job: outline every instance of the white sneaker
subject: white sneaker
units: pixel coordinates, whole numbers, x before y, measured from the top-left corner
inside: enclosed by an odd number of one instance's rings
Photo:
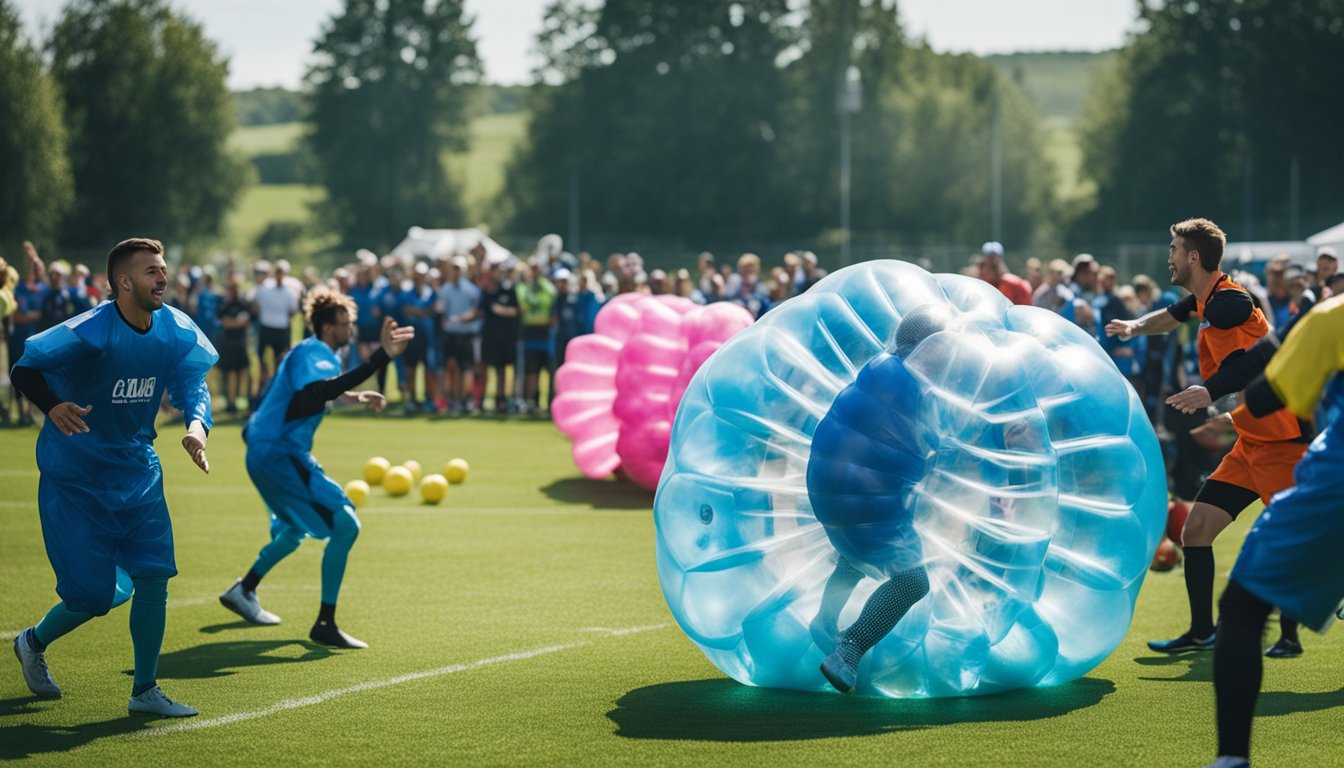
[[[243,589],[241,579],[219,597],[220,603],[250,623],[261,625],[276,625],[282,623],[280,618],[262,608],[255,592],[248,592]]]
[[[198,714],[198,710],[190,706],[175,702],[166,696],[159,687],[155,686],[151,689],[129,699],[128,708],[129,713],[138,713],[153,714],[168,717],[190,717]]]
[[[34,651],[28,643],[27,636],[32,630],[31,626],[19,634],[14,641],[14,652],[21,664],[23,675],[31,692],[40,698],[57,699],[61,698],[62,692],[50,675],[43,652]]]

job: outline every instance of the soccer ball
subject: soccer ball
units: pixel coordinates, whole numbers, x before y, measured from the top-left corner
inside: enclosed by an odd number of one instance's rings
[[[415,482],[419,482],[423,473],[420,463],[412,459],[404,462],[402,466],[410,471]]]
[[[1182,541],[1183,528],[1190,512],[1189,506],[1178,500],[1170,500],[1168,507],[1168,518],[1166,528],[1166,535],[1174,544]]]
[[[454,458],[446,464],[443,473],[449,483],[455,484],[459,484],[463,482],[467,479],[470,469],[467,461],[461,458]]]
[[[420,485],[420,493],[422,498],[426,503],[437,504],[445,498],[448,490],[448,481],[443,475],[435,474],[424,478]]]
[[[388,494],[395,497],[403,496],[409,493],[415,483],[411,471],[403,466],[396,466],[389,469],[384,476],[382,485]]]
[[[370,487],[368,483],[363,480],[352,480],[344,486],[344,492],[356,508],[362,507],[367,501],[370,491]]]
[[[364,469],[364,481],[370,485],[377,485],[381,483],[387,471],[391,466],[390,461],[382,457],[372,457],[366,463]]]
[[[1181,550],[1168,538],[1164,538],[1160,543],[1150,566],[1150,570],[1160,572],[1170,571],[1183,560]]]

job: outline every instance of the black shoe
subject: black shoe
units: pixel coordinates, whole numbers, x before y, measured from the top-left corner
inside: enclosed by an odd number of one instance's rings
[[[1275,644],[1265,651],[1264,655],[1269,658],[1287,658],[1299,656],[1303,654],[1303,649],[1300,643],[1282,638],[1280,638]]]
[[[1178,653],[1188,651],[1212,650],[1215,644],[1216,636],[1216,631],[1203,640],[1194,637],[1188,632],[1174,639],[1163,641],[1148,641],[1148,647],[1154,651],[1166,653]]]
[[[340,648],[363,649],[368,648],[368,644],[349,635],[340,630],[335,624],[316,622],[310,631],[310,639],[317,643]]]

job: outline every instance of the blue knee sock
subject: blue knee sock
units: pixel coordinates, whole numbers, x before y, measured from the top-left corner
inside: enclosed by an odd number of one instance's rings
[[[135,586],[130,614],[130,630],[134,651],[134,681],[133,696],[153,687],[156,683],[157,668],[166,622],[167,578],[138,578],[133,581]]]
[[[297,549],[302,541],[303,534],[286,531],[274,536],[271,542],[262,548],[252,568],[258,577],[263,576],[279,562]]]
[[[46,646],[93,618],[94,614],[78,611],[74,611],[67,607],[65,603],[61,602],[52,607],[35,628],[29,639],[35,640],[34,649],[44,653]]]
[[[324,551],[321,569],[322,578],[321,591],[321,602],[334,605],[337,601],[347,563],[349,552],[358,536],[360,528],[359,520],[351,513],[347,513],[334,515],[333,531]]]

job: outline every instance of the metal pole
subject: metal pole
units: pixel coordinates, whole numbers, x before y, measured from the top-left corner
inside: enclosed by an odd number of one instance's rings
[[[841,246],[840,264],[845,267],[850,264],[850,208],[851,168],[850,113],[843,108],[840,112],[840,212]]]
[[[1301,239],[1300,222],[1300,173],[1299,154],[1293,153],[1290,162],[1289,216],[1289,238],[1293,240]]]
[[[999,107],[996,99],[992,108],[991,127],[991,188],[990,192],[991,220],[990,225],[991,239],[1002,243],[1002,163],[1003,157],[1001,119]]]

